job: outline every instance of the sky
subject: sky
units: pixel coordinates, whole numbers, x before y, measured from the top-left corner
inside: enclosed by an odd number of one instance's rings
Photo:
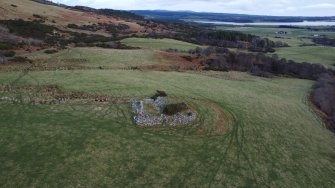
[[[53,0],[54,2],[61,3],[68,5],[80,5],[98,8],[107,8],[125,10],[187,10],[201,12],[237,13],[243,14],[264,15],[287,16],[335,16],[335,0]]]

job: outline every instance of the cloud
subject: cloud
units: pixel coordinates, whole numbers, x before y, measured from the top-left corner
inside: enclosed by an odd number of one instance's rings
[[[332,8],[330,9],[334,8],[335,9],[335,4],[327,3],[319,3],[321,4],[316,4],[304,6],[303,8],[312,9],[321,9],[319,8],[324,9],[328,9]],[[335,12],[335,10],[333,11]]]

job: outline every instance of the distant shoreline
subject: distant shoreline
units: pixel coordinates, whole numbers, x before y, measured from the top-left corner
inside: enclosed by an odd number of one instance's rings
[[[311,21],[293,22],[243,22],[245,23],[237,22],[226,22],[220,21],[202,20],[184,19],[183,21],[189,22],[193,22],[206,24],[221,25],[226,25],[245,26],[269,26],[312,26],[335,26],[335,21]]]

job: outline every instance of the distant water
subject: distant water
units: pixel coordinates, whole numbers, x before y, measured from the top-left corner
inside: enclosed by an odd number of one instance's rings
[[[313,21],[295,22],[264,22],[246,23],[227,22],[214,21],[198,20],[184,20],[186,21],[190,21],[199,23],[203,23],[219,25],[234,25],[241,26],[254,25],[258,26],[263,25],[275,26],[279,25],[292,26],[335,26],[335,21]]]

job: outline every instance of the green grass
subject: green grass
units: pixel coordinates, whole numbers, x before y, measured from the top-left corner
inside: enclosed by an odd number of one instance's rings
[[[253,26],[245,27],[235,26],[237,27],[229,26],[217,26],[217,29],[226,30],[239,31],[245,33],[254,35],[262,37],[266,37],[274,41],[281,41],[285,42],[291,46],[293,47],[297,47],[301,45],[312,44],[314,44],[313,43],[310,38],[312,38],[315,34],[324,35],[331,38],[335,38],[335,33],[333,32],[313,31],[309,31],[305,29],[280,28],[272,26]],[[285,31],[288,33],[285,35],[279,35],[275,33],[279,31]],[[274,38],[276,37],[281,37],[279,38]]]
[[[314,34],[325,35],[329,37],[335,37],[335,33],[333,32],[313,31],[309,31],[305,29],[282,28],[280,28],[272,26],[256,26],[242,27],[236,26],[238,27],[226,26],[218,26],[217,29],[228,30],[238,31],[255,35],[265,37],[273,37],[277,36],[289,38],[291,38],[313,37]],[[288,35],[277,35],[276,32],[279,31],[286,31]]]
[[[160,50],[175,49],[185,51],[192,49],[194,49],[197,47],[203,47],[198,45],[181,41],[176,40],[172,39],[159,39],[141,38],[129,38],[122,40],[122,44],[123,43],[130,46],[143,48],[146,49],[153,49]]]
[[[335,48],[331,47],[317,46],[307,46],[305,47],[297,47],[281,48],[277,48],[275,53],[278,54],[279,57],[288,59],[293,60],[298,62],[302,62],[317,63],[325,65],[329,67],[334,65],[335,61]]]
[[[281,41],[286,43],[291,47],[299,47],[305,45],[312,45],[313,43],[311,39],[303,38],[290,38],[284,37],[278,38],[272,37],[268,37],[270,40],[275,41]]]
[[[91,48],[73,48],[71,49],[65,50],[55,54],[46,54],[43,52],[38,52],[28,55],[29,58],[38,62],[42,62],[45,66],[50,67],[69,67],[98,68],[100,67],[105,68],[127,68],[137,66],[141,66],[158,64],[166,62],[165,60],[161,59],[157,53],[153,51],[149,50],[119,50],[113,49]]]
[[[31,106],[33,105],[0,103],[0,187],[7,187],[148,187],[332,187],[335,182],[335,162],[334,135],[324,128],[320,119],[314,114],[305,101],[313,82],[299,79],[265,79],[254,77],[248,81],[235,81],[195,74],[168,72],[152,72],[109,70],[76,70],[78,71],[38,72],[31,72],[27,74],[16,72],[0,74],[0,83],[9,83],[43,85],[56,84],[68,91],[80,91],[107,94],[117,97],[127,97],[140,98],[154,94],[156,90],[164,90],[170,95],[187,101],[194,104],[200,113],[201,118],[196,125],[188,127],[137,128],[132,122],[128,104],[67,104]],[[210,106],[200,105],[202,100],[215,104],[224,109],[225,113],[231,117],[232,123],[227,125],[227,133],[214,136],[211,129],[215,116]],[[203,133],[198,129],[204,128]]]
[[[255,35],[262,37],[266,37],[274,41],[280,41],[285,42],[291,46],[289,47],[281,48],[277,48],[275,53],[280,57],[295,61],[300,62],[316,63],[325,65],[329,67],[334,66],[335,58],[335,48],[331,47],[319,46],[301,46],[304,45],[308,45],[313,44],[311,39],[314,34],[325,35],[328,37],[335,38],[335,32],[324,32],[310,31],[303,29],[278,28],[271,26],[265,27],[267,26],[242,27],[222,26],[218,26],[217,29],[227,30],[231,30],[238,31]],[[285,31],[289,34],[285,35],[278,35],[274,33],[278,31]],[[281,38],[275,38],[279,36]]]

